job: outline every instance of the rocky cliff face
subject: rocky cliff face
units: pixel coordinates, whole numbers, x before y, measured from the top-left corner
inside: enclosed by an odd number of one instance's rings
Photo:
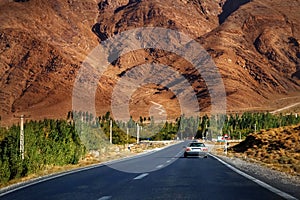
[[[26,114],[31,115],[35,119],[47,117],[57,118],[64,117],[68,111],[72,109],[72,103],[71,99],[74,80],[83,60],[99,43],[119,33],[139,27],[165,27],[185,33],[199,42],[211,55],[220,71],[226,88],[228,109],[237,110],[242,108],[257,109],[271,109],[270,101],[292,93],[299,92],[300,66],[299,40],[300,26],[299,1],[283,2],[279,0],[255,0],[251,1],[219,0],[210,1],[198,0],[147,1],[139,0],[102,0],[98,2],[93,0],[43,1],[38,0],[20,1],[7,1],[0,2],[0,113],[3,122],[9,122],[13,119],[13,115]],[[97,91],[96,102],[98,114],[102,114],[110,109],[112,91],[122,74],[135,66],[146,63],[162,63],[172,67],[183,74],[193,87],[196,92],[200,106],[205,111],[209,111],[210,103],[210,96],[204,80],[195,72],[187,61],[171,53],[152,49],[144,49],[119,58],[111,67],[100,81]],[[149,85],[140,88],[133,94],[130,104],[132,115],[136,117],[143,115],[147,116],[152,105],[152,100],[164,106],[169,115],[177,115],[179,105],[172,92],[158,85]]]
[[[298,1],[286,3],[279,1],[262,1],[256,0],[248,3],[242,6],[228,17],[220,26],[208,34],[200,38],[203,44],[212,54],[223,75],[227,90],[229,103],[232,107],[236,103],[246,106],[255,106],[264,105],[272,100],[276,94],[285,94],[299,90],[299,42],[299,35],[300,27],[298,22],[300,15],[298,11],[300,5]]]
[[[99,11],[98,23],[95,24],[94,29],[95,32],[102,41],[114,35],[131,28],[148,26],[155,27],[155,26],[175,29],[189,34],[194,37],[202,35],[209,32],[219,25],[218,16],[222,12],[221,1],[211,1],[211,2],[200,0],[188,0],[166,1],[153,0],[149,1],[144,1],[134,0],[130,1],[103,1],[99,3]]]
[[[60,117],[65,115],[66,111],[71,109],[71,101],[72,87],[76,73],[79,67],[81,62],[85,57],[97,44],[97,39],[91,31],[91,27],[95,22],[97,15],[97,3],[93,1],[46,1],[48,2],[29,0],[31,1],[2,2],[0,9],[0,75],[1,79],[0,84],[0,111],[3,121],[10,120],[13,114],[18,115],[22,113],[33,116],[31,118]]]

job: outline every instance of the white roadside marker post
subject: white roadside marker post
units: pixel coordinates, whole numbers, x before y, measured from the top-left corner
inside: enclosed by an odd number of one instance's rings
[[[112,120],[110,120],[110,144],[112,144]]]
[[[137,144],[139,144],[139,125],[137,123]]]

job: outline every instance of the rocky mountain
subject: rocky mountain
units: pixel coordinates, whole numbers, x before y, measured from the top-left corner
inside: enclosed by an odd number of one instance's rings
[[[256,0],[248,3],[242,6],[236,11],[231,14],[221,25],[201,38],[202,43],[212,55],[215,61],[219,67],[226,85],[227,97],[229,103],[232,107],[236,104],[253,107],[255,106],[266,105],[271,108],[270,102],[275,98],[281,98],[276,94],[286,94],[299,90],[299,72],[300,68],[299,45],[299,35],[300,31],[299,20],[300,15],[299,11],[300,7],[299,1],[290,1],[286,2],[278,1],[264,1]]]
[[[220,72],[224,82],[227,96],[227,110],[255,109],[260,110],[276,109],[272,103],[279,99],[288,98],[292,101],[296,101],[299,96],[300,64],[299,38],[300,26],[300,1],[294,0],[283,2],[279,0],[215,0],[211,1],[201,0],[168,0],[164,1],[152,0],[72,0],[64,1],[54,0],[50,1],[32,0],[22,1],[0,0],[0,114],[2,118],[2,123],[10,123],[16,120],[12,117],[22,114],[30,115],[33,119],[65,117],[67,112],[72,110],[72,92],[76,76],[84,60],[95,47],[106,40],[125,31],[141,27],[163,27],[182,32],[197,41],[206,49],[213,59]],[[99,81],[96,94],[96,104],[97,114],[102,114],[111,109],[110,105],[113,90],[126,72],[138,65],[149,63],[161,63],[171,67],[181,73],[192,86],[197,96],[200,108],[205,112],[210,110],[210,94],[203,77],[195,72],[190,63],[176,55],[169,52],[145,48],[120,57],[114,61]],[[129,104],[131,114],[136,118],[140,116],[148,116],[151,109],[158,110],[154,105],[161,104],[170,117],[180,114],[179,104],[175,94],[161,85],[153,84],[148,84],[138,88],[132,95]]]
[[[82,61],[85,57],[97,44],[97,39],[91,30],[91,28],[96,21],[98,11],[96,1],[33,1],[9,1],[5,2],[1,1],[0,8],[0,81],[0,111],[3,122],[12,120],[14,115],[18,116],[23,113],[35,119],[52,118],[60,117],[66,115],[66,111],[71,109],[71,103],[72,87],[76,73]]]

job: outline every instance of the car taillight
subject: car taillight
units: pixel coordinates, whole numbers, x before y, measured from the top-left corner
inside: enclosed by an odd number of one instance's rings
[[[191,151],[191,148],[187,147],[186,150],[187,151]]]
[[[208,148],[203,148],[203,151],[208,151]]]

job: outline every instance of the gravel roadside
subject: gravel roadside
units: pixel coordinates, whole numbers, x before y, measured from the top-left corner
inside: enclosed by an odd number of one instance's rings
[[[236,157],[228,157],[221,155],[214,155],[216,156],[229,164],[250,175],[270,185],[291,195],[299,199],[300,199],[300,176],[294,176],[268,168],[259,164],[246,161]]]

